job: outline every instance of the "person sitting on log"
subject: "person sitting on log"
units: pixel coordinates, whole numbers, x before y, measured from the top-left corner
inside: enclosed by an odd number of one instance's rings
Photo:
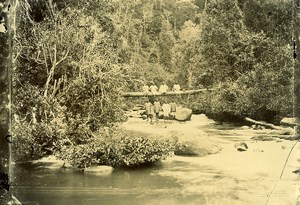
[[[179,84],[174,84],[173,88],[173,92],[180,92],[181,87],[180,86]]]
[[[163,94],[167,92],[169,88],[168,87],[165,83],[164,84],[160,86],[159,90],[160,91],[158,92]]]
[[[146,95],[148,94],[150,89],[148,85],[147,84],[143,84],[145,85],[142,87],[143,94]]]
[[[158,88],[153,82],[151,86],[150,85],[150,90],[153,95],[157,94],[158,92]]]

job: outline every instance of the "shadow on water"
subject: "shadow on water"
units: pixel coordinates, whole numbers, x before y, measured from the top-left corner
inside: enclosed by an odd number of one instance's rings
[[[190,199],[180,196],[180,192],[182,185],[175,180],[173,176],[163,176],[158,174],[163,167],[162,163],[156,163],[152,166],[147,166],[131,168],[121,168],[108,175],[99,176],[83,174],[80,170],[70,169],[55,169],[57,170],[48,169],[41,165],[16,165],[14,168],[14,179],[12,184],[12,188],[16,197],[24,204],[58,205],[67,204],[86,204],[90,205],[97,204],[166,204],[181,204]]]

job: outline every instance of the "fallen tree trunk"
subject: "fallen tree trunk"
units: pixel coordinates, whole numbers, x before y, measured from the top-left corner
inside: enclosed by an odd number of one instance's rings
[[[215,89],[198,89],[196,90],[191,90],[172,92],[174,91],[163,93],[154,93],[148,92],[150,93],[138,92],[125,92],[122,94],[120,95],[123,97],[139,97],[156,96],[167,96],[178,95],[195,94],[201,92],[210,91]]]
[[[247,117],[244,118],[244,119],[249,122],[253,123],[254,124],[260,125],[274,129],[279,130],[281,130],[286,129],[279,126],[273,125],[275,124],[268,123],[261,121],[257,121]]]
[[[252,123],[258,125],[262,125],[262,126],[276,130],[278,130],[278,135],[283,136],[287,136],[285,137],[281,137],[279,138],[290,140],[296,139],[295,132],[295,130],[294,129],[289,127],[287,128],[274,125],[275,124],[268,123],[261,121],[257,121],[247,117],[245,117],[244,120]]]

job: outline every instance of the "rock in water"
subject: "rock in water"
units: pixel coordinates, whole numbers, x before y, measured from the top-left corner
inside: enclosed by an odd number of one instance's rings
[[[242,130],[246,130],[251,128],[248,126],[243,126],[239,128]]]
[[[300,174],[300,169],[296,169],[298,170],[294,170],[293,173],[298,174]]]
[[[238,143],[237,143],[233,146],[235,146],[235,149],[236,147],[238,151],[247,151],[248,147],[246,143],[242,142]]]
[[[179,121],[183,121],[190,120],[192,115],[192,110],[188,108],[179,108],[181,109],[177,109],[175,115],[175,119]]]
[[[47,156],[40,159],[31,161],[32,164],[36,164],[45,168],[50,169],[60,169],[65,163],[64,161],[59,159],[53,155],[49,155],[51,156]]]
[[[206,155],[219,153],[222,149],[218,144],[212,141],[208,140],[202,140],[207,138],[202,138],[208,135],[204,132],[199,130],[199,133],[195,135],[181,131],[173,132],[172,135],[172,140],[174,144],[175,142],[175,148],[174,153],[175,155],[184,156],[204,156]]]
[[[296,122],[296,118],[283,118],[280,122],[281,125],[293,127],[297,124]]]
[[[108,166],[104,166],[104,165],[102,166],[95,166],[89,167],[84,169],[84,173],[98,175],[106,175],[111,174],[112,170],[113,172],[113,167]]]
[[[295,134],[295,130],[292,128],[285,128],[281,130],[280,135],[294,135]]]
[[[274,141],[277,139],[275,137],[269,136],[265,135],[267,136],[263,135],[258,135],[260,136],[255,136],[251,138],[251,140],[260,141]]]

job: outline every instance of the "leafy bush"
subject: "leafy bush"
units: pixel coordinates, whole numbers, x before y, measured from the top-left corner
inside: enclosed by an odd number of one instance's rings
[[[69,161],[73,166],[81,168],[86,167],[93,165],[109,165],[114,167],[127,166],[131,167],[154,162],[161,160],[166,159],[166,157],[171,156],[174,150],[174,145],[170,142],[166,140],[150,139],[143,137],[136,137],[130,136],[122,132],[118,131],[107,130],[100,133],[87,143],[83,145],[78,145],[73,147],[65,148],[60,154],[61,158]]]
[[[46,97],[42,96],[39,90],[27,85],[22,88],[16,93],[15,102],[13,109],[14,113],[13,128],[13,140],[12,147],[14,159],[23,161],[27,160],[36,159],[48,154],[53,154],[55,151],[60,149],[60,144],[62,139],[68,139],[68,127],[66,119],[66,108],[60,105],[56,98]]]
[[[128,138],[124,138],[122,144],[126,145],[122,148],[122,163],[126,165],[127,166],[133,166],[148,163],[150,163],[163,159],[163,160],[170,155],[173,150],[173,146],[171,142],[169,141],[165,141],[156,139],[152,140],[142,137],[132,139],[127,137]]]
[[[14,126],[15,129],[14,134],[12,146],[13,156],[15,160],[20,161],[27,161],[33,159],[37,159],[42,157],[46,155],[52,154],[61,148],[61,141],[66,138],[66,129],[64,123],[58,123],[54,121],[49,122],[51,123],[40,122],[33,125],[30,123],[25,122],[21,123],[16,123]]]

